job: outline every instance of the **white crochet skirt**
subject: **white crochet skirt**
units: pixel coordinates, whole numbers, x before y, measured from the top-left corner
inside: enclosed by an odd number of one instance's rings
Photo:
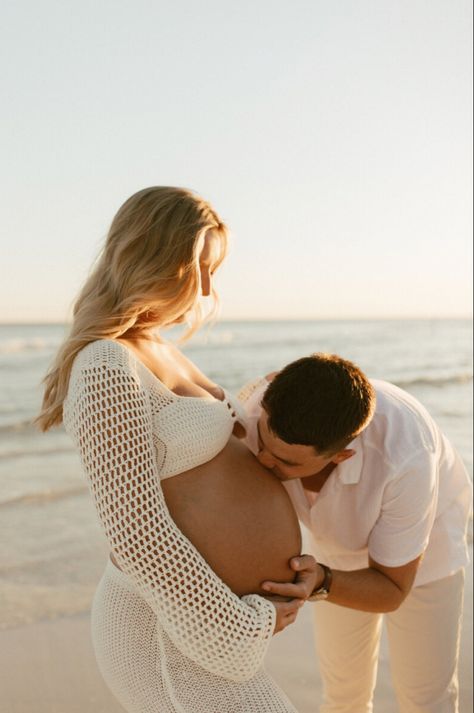
[[[109,560],[94,597],[91,620],[93,644],[99,668],[106,683],[128,713],[297,713],[294,707],[268,674],[263,670],[247,682],[233,682],[210,673],[182,654],[174,645],[160,624],[155,614],[137,592],[132,581]]]

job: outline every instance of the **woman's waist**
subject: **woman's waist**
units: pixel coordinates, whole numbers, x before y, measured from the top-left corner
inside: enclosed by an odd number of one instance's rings
[[[113,552],[110,552],[103,575],[105,577],[112,580],[117,584],[131,592],[137,593],[137,587],[132,578],[121,569]]]

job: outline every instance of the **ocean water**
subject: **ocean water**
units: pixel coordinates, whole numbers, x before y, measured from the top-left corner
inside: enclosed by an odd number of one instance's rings
[[[107,549],[71,441],[61,428],[43,435],[31,424],[41,402],[41,380],[67,329],[60,325],[0,325],[0,628],[87,610],[107,554]],[[254,377],[277,369],[292,360],[315,351],[336,353],[354,361],[370,376],[390,381],[412,393],[425,405],[461,454],[472,475],[472,326],[469,320],[399,321],[353,321],[222,322],[197,334],[183,349],[213,380],[230,390],[235,390]]]

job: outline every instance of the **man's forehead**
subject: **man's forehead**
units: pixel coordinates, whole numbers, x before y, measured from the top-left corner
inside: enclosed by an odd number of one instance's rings
[[[263,438],[265,446],[271,450],[272,454],[282,460],[291,461],[296,465],[302,465],[310,459],[319,457],[311,446],[287,443],[279,438],[269,429],[268,422],[268,414],[263,410],[258,422],[258,427],[260,438]]]

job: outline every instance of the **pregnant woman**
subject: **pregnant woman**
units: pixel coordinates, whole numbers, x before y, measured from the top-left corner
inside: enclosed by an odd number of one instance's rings
[[[301,602],[275,602],[259,596],[262,580],[293,581],[294,573],[287,562],[300,552],[301,538],[295,513],[280,482],[256,460],[238,438],[246,431],[240,405],[231,395],[211,381],[174,346],[159,335],[159,328],[191,320],[194,329],[200,324],[199,295],[213,295],[212,274],[226,256],[227,230],[209,204],[185,189],[156,187],[142,190],[126,201],[114,218],[102,254],[76,301],[71,331],[46,378],[43,408],[38,421],[43,431],[62,422],[77,445],[101,523],[110,544],[111,555],[93,600],[92,631],[97,660],[104,678],[125,709],[131,713],[295,713],[292,705],[263,669],[263,659],[272,634],[294,621]]]

